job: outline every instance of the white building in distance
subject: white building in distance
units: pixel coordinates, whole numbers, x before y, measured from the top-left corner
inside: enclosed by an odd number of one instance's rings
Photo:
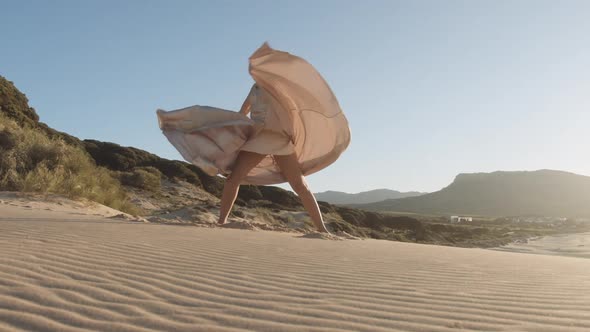
[[[469,222],[473,221],[473,219],[472,217],[458,216],[451,216],[450,218],[450,222],[452,223]]]

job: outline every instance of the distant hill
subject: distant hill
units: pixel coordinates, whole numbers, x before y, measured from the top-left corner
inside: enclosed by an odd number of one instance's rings
[[[366,204],[355,204],[350,206],[375,211],[391,211],[434,214],[458,214],[496,216],[534,215],[545,216],[562,216],[567,217],[590,216],[590,177],[567,172],[550,170],[508,172],[502,171],[490,173],[459,174],[450,185],[436,192],[416,197],[386,200],[381,202]]]
[[[327,202],[333,204],[362,204],[378,202],[388,199],[395,199],[422,195],[425,193],[417,192],[403,192],[387,189],[377,189],[375,190],[367,191],[354,194],[336,191],[327,191],[314,194],[317,200]]]

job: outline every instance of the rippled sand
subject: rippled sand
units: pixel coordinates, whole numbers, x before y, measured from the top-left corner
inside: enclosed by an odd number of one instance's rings
[[[0,330],[121,331],[342,331],[455,331],[459,329],[493,331],[590,331],[590,260],[586,259],[424,245],[372,240],[356,240],[334,241],[288,233],[164,225],[76,216],[49,211],[18,211],[0,207]]]
[[[508,251],[533,254],[552,255],[575,257],[590,259],[590,233],[580,233],[576,234],[570,234],[544,237],[527,241],[527,243],[515,243],[497,248],[494,250]]]

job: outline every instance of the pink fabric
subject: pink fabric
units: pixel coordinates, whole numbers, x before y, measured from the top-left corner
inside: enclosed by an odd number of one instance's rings
[[[188,162],[192,163],[211,176],[218,174],[229,174],[240,148],[254,132],[254,123],[246,116],[236,112],[205,106],[194,106],[169,112],[159,109],[157,113],[159,125],[163,132],[170,142]]]
[[[247,98],[250,106],[250,117],[255,123],[255,132],[251,138],[241,147],[241,150],[254,152],[267,155],[288,155],[295,152],[293,141],[293,128],[291,118],[288,113],[284,111],[278,101],[264,89],[254,84]]]
[[[160,127],[173,146],[175,146],[186,160],[196,165],[209,174],[229,174],[238,153],[242,149],[269,155],[250,171],[244,180],[244,184],[268,185],[286,181],[272,158],[272,154],[283,154],[294,152],[304,175],[315,173],[333,163],[348,146],[350,142],[350,131],[347,120],[330,88],[317,71],[303,59],[285,52],[274,50],[265,43],[250,58],[250,73],[260,88],[258,97],[252,103],[252,119],[241,113],[203,106],[194,106],[179,110],[168,112],[161,110],[157,112]],[[247,97],[252,98],[252,91]]]

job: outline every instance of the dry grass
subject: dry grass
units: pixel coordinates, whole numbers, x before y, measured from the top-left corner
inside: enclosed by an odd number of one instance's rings
[[[83,197],[110,207],[136,215],[142,213],[137,207],[130,203],[125,192],[118,180],[113,177],[110,171],[102,167],[97,167],[87,153],[81,149],[67,144],[59,139],[51,139],[41,132],[27,127],[21,128],[15,122],[0,114],[0,135],[1,139],[0,150],[0,189],[5,190],[50,193],[61,194],[71,198]]]

